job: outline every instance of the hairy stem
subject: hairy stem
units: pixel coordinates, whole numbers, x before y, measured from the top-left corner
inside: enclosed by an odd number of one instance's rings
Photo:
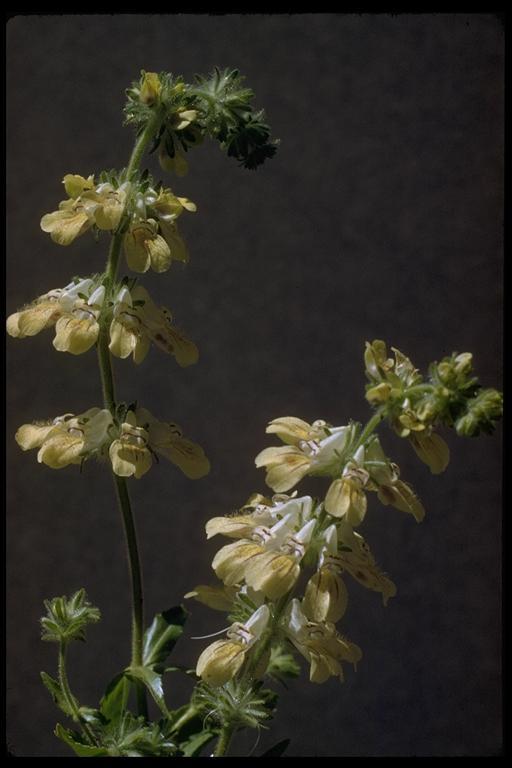
[[[131,580],[132,598],[132,647],[131,666],[142,666],[142,657],[144,623],[142,573],[135,526],[126,480],[113,474],[118,504],[122,515],[126,540]],[[100,318],[100,331],[98,339],[98,357],[104,404],[116,419],[116,398],[109,345],[109,330],[108,321],[104,316]],[[138,168],[144,152],[159,127],[161,116],[157,109],[135,143],[127,168],[126,175],[128,181]],[[127,220],[123,217],[122,222],[112,238],[105,273],[108,283],[108,298],[112,296],[121,252],[124,229]],[[136,684],[138,712],[147,718],[147,701],[145,688],[141,682]],[[108,300],[103,306],[108,306]]]
[[[58,676],[61,689],[66,703],[69,709],[73,714],[75,721],[79,723],[86,739],[89,744],[93,746],[97,744],[94,734],[88,723],[80,716],[79,707],[75,698],[72,694],[69,685],[66,669],[66,643],[61,641],[59,646],[58,667]]]
[[[228,750],[233,736],[236,730],[236,726],[230,723],[224,725],[220,733],[219,739],[214,752],[214,756],[217,757],[225,756]]]

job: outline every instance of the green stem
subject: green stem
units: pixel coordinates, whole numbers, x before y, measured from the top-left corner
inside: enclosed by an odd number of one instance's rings
[[[88,723],[84,721],[80,714],[77,702],[70,689],[66,669],[66,643],[61,641],[59,646],[58,667],[58,674],[60,686],[66,703],[69,709],[72,713],[75,721],[80,724],[85,737],[89,744],[93,746],[97,744],[94,734]]]
[[[131,580],[132,594],[132,647],[131,666],[142,666],[143,654],[143,640],[144,624],[142,574],[135,525],[126,480],[113,474],[117,499],[122,515],[126,539]],[[109,319],[105,314],[114,289],[121,251],[126,217],[122,221],[112,238],[105,273],[107,288],[107,295],[104,304],[105,311],[100,318],[100,331],[98,339],[98,357],[104,404],[116,420],[116,398],[109,346]],[[126,177],[129,181],[138,168],[145,150],[157,131],[162,118],[161,112],[157,109],[136,141],[126,171]],[[137,683],[136,687],[138,712],[147,718],[148,714],[146,692],[142,683]]]
[[[171,733],[177,733],[181,728],[198,715],[198,711],[193,705],[172,725]]]
[[[220,733],[219,739],[216,746],[214,753],[214,757],[220,757],[226,755],[229,748],[230,743],[235,732],[236,728],[233,724],[229,723],[224,725]]]
[[[161,110],[157,109],[138,138],[135,144],[130,157],[126,171],[126,179],[129,181],[138,168],[145,150],[152,140],[161,124],[162,118]],[[111,287],[115,281],[121,251],[122,241],[126,223],[126,217],[123,216],[120,224],[112,239],[108,259],[106,271],[106,275],[109,279]]]
[[[373,432],[379,424],[385,417],[386,406],[380,406],[376,411],[372,418],[368,421],[360,435],[357,444],[356,448],[364,444],[367,439]]]

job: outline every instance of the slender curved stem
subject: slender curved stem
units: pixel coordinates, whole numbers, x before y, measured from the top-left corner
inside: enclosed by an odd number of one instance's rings
[[[366,424],[360,435],[357,443],[357,447],[364,444],[365,442],[384,418],[385,416],[386,406],[380,406],[370,420]]]
[[[80,725],[83,731],[85,737],[89,744],[93,746],[97,744],[94,734],[88,723],[84,721],[80,714],[77,702],[70,689],[66,669],[66,643],[61,641],[59,646],[58,667],[58,674],[60,687],[69,710],[73,713],[73,717]]]
[[[142,572],[137,541],[137,535],[126,480],[113,474],[118,504],[122,515],[126,539],[132,590],[132,646],[131,666],[142,666],[143,656],[143,642],[144,622]],[[98,342],[98,357],[104,404],[116,419],[116,397],[109,345],[109,327],[107,318],[102,312]],[[144,152],[158,129],[161,119],[161,114],[157,109],[154,114],[135,143],[126,171],[128,181],[138,168]],[[107,299],[112,297],[121,251],[124,228],[126,221],[124,216],[120,225],[112,238],[105,273],[107,280]],[[146,692],[142,683],[136,684],[138,712],[147,718],[148,714]],[[108,307],[108,300],[103,306]]]

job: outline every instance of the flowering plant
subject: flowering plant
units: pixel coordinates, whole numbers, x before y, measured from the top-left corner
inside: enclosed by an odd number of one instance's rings
[[[197,211],[194,203],[155,180],[140,166],[145,150],[157,152],[161,168],[180,177],[187,172],[189,152],[208,136],[246,168],[254,169],[277,152],[263,113],[252,109],[252,94],[237,71],[214,71],[210,77],[198,77],[193,85],[167,73],[144,72],[127,92],[126,122],[137,127],[137,139],[126,169],[91,175],[67,174],[63,181],[67,198],[41,219],[41,227],[58,245],[67,246],[86,232],[109,232],[112,238],[104,272],[75,277],[63,287],[51,289],[8,317],[7,332],[20,340],[54,327],[54,349],[78,356],[96,347],[104,401],[80,414],[66,413],[47,421],[23,424],[15,436],[22,450],[38,449],[37,461],[57,470],[95,458],[111,471],[124,524],[130,564],[132,603],[132,653],[130,661],[109,684],[97,708],[82,705],[69,686],[66,664],[68,643],[84,639],[87,625],[99,621],[100,614],[81,589],[72,596],[49,599],[41,622],[43,640],[58,644],[58,675],[40,674],[57,707],[74,723],[74,730],[58,724],[54,733],[79,756],[197,756],[213,741],[214,756],[225,755],[238,729],[264,727],[275,711],[277,695],[267,684],[300,675],[300,656],[309,664],[309,681],[320,684],[332,677],[344,680],[344,662],[356,666],[363,656],[361,648],[338,631],[348,604],[350,578],[381,594],[384,604],[397,593],[395,584],[378,566],[358,528],[367,513],[369,494],[422,522],[425,508],[382,446],[376,430],[383,421],[408,442],[434,475],[445,471],[450,451],[437,429],[452,428],[462,437],[491,432],[502,411],[501,393],[481,387],[473,372],[471,353],[454,354],[432,364],[424,377],[403,353],[378,340],[367,343],[364,355],[367,376],[366,399],[375,412],[364,426],[355,422],[340,426],[288,416],[275,418],[266,429],[283,444],[263,449],[256,458],[256,466],[266,468],[266,482],[275,495],[252,494],[235,514],[213,517],[206,525],[207,538],[221,535],[233,541],[221,547],[211,563],[219,582],[197,586],[185,596],[228,614],[228,629],[201,651],[193,674],[196,684],[188,704],[171,709],[162,684],[170,655],[183,630],[187,614],[182,605],[160,612],[148,626],[144,619],[141,567],[127,478],[141,479],[162,456],[193,480],[206,476],[211,466],[201,447],[186,437],[174,422],[158,420],[138,399],[128,403],[117,400],[112,372],[111,356],[142,363],[152,345],[173,356],[181,368],[198,362],[198,347],[173,323],[170,311],[155,304],[146,289],[132,275],[117,276],[122,254],[130,271],[166,273],[173,261],[188,262],[188,250],[177,226],[180,215]],[[324,497],[300,496],[293,489],[309,474],[329,478]],[[265,756],[280,755],[287,744],[280,743]],[[157,718],[153,718],[148,698],[153,700]]]

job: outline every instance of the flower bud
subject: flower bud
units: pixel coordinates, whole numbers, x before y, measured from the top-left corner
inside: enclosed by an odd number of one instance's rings
[[[153,72],[143,72],[139,97],[141,102],[149,106],[151,106],[160,99],[161,87],[162,88],[158,74]]]
[[[495,426],[495,422],[502,416],[502,405],[503,397],[501,393],[493,389],[486,389],[481,391],[478,395],[467,402],[467,410],[455,423],[455,427],[459,436],[477,436],[481,431],[490,434]]]

